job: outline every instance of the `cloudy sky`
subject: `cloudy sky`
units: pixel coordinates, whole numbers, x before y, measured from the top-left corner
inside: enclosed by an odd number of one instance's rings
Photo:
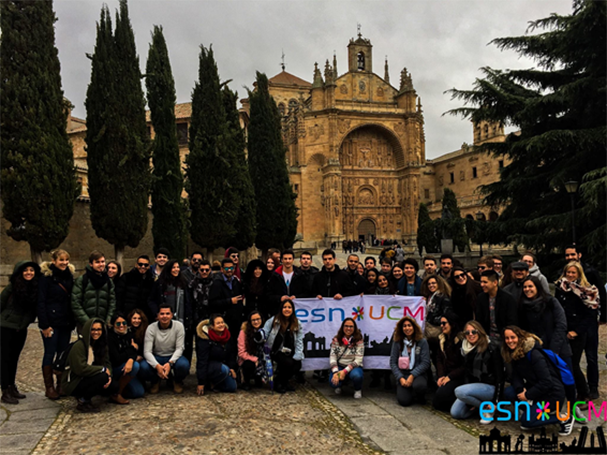
[[[404,66],[412,73],[414,85],[422,101],[425,114],[426,148],[427,158],[433,158],[459,148],[463,141],[472,143],[472,130],[468,121],[441,114],[459,105],[442,92],[450,88],[470,89],[481,67],[508,68],[528,67],[533,64],[511,52],[501,52],[489,43],[493,38],[524,35],[529,21],[545,17],[552,13],[567,14],[571,13],[571,0],[427,0],[369,1],[347,0],[129,0],[129,9],[142,71],[145,66],[153,25],[163,25],[176,84],[178,102],[188,102],[197,76],[199,47],[212,45],[222,80],[232,79],[231,87],[243,97],[246,93],[244,87],[251,87],[257,70],[271,77],[280,72],[281,54],[285,54],[286,71],[311,82],[315,61],[322,65],[336,53],[340,75],[347,70],[347,46],[349,39],[355,36],[360,22],[362,35],[373,42],[373,71],[383,77],[384,57],[388,56],[391,82],[398,87],[400,72]],[[56,41],[62,68],[62,79],[65,95],[75,106],[74,115],[85,119],[84,99],[92,68],[85,54],[94,52],[95,24],[100,14],[103,0],[55,0],[54,6],[58,20],[56,24]],[[119,0],[106,0],[113,16]]]

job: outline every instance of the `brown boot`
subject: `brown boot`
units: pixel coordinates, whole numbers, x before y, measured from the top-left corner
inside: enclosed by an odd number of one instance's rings
[[[123,391],[133,378],[130,376],[124,375],[119,379],[119,384],[118,393],[110,397],[110,401],[121,405],[125,405],[130,403],[130,401],[125,399],[122,395]]]
[[[55,389],[58,395],[61,397],[65,396],[65,394],[64,394],[61,386],[62,374],[61,372],[55,372],[57,371],[54,372],[56,379],[56,385]]]
[[[60,398],[59,394],[57,392],[54,387],[54,381],[53,374],[52,365],[42,366],[43,376],[46,391],[45,392],[46,397],[52,400],[56,400]]]

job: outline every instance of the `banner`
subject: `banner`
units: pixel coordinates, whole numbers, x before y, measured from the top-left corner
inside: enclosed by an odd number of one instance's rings
[[[388,369],[392,335],[397,322],[404,316],[408,315],[414,318],[423,330],[425,322],[425,300],[421,297],[410,297],[387,295],[365,295],[344,298],[340,300],[328,299],[296,299],[295,304],[295,314],[303,326],[305,359],[302,367],[303,371],[329,369],[330,345],[345,318],[352,317],[363,334],[365,345],[363,368],[368,369]]]

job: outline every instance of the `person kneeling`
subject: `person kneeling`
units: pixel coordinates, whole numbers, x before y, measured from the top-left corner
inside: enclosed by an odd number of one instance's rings
[[[140,375],[142,380],[151,382],[152,386],[150,390],[152,394],[158,393],[161,379],[169,379],[172,371],[173,377],[173,388],[175,393],[183,393],[183,381],[189,372],[190,364],[183,354],[185,342],[185,330],[182,323],[173,319],[173,312],[171,306],[163,303],[160,307],[157,317],[158,321],[149,325],[146,331],[144,345],[144,360],[140,365]]]
[[[144,389],[142,384],[137,378],[140,368],[140,364],[136,360],[137,358],[138,346],[134,341],[132,333],[128,331],[126,318],[122,313],[117,313],[112,317],[111,322],[113,330],[109,330],[108,339],[110,359],[113,371],[113,379],[118,385],[118,393],[110,399],[117,404],[129,404],[129,401],[124,397],[135,398],[141,398],[144,394]]]
[[[237,386],[235,368],[235,354],[230,332],[222,316],[216,313],[211,315],[208,320],[201,321],[196,328],[196,348],[197,360],[196,371],[198,383],[197,390],[198,395],[204,395],[205,385],[211,384],[216,390],[232,393],[236,391]]]
[[[410,406],[414,400],[424,404],[425,399],[424,395],[427,388],[427,380],[426,375],[430,366],[430,353],[428,344],[420,327],[412,317],[405,315],[397,324],[394,332],[390,358],[390,365],[397,382],[397,401],[402,406]]]
[[[62,379],[62,388],[66,395],[77,397],[77,409],[82,412],[99,412],[98,407],[92,404],[92,398],[97,395],[116,395],[118,387],[112,380],[112,374],[107,342],[107,334],[104,321],[98,318],[91,318],[84,325],[81,337],[70,349]]]
[[[330,351],[331,379],[330,384],[335,390],[335,394],[341,394],[341,388],[343,383],[351,378],[355,390],[354,399],[362,398],[364,344],[363,337],[353,318],[346,318],[343,322],[336,336],[332,341]]]
[[[238,363],[241,368],[243,377],[242,390],[250,390],[250,383],[253,378],[256,387],[261,387],[263,380],[266,376],[265,363],[265,356],[263,348],[264,336],[262,329],[263,321],[260,311],[254,311],[250,313],[247,321],[242,324],[240,333],[238,339]]]

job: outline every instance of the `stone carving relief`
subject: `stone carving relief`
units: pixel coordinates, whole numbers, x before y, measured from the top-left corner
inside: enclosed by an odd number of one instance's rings
[[[460,170],[459,177],[460,177],[460,181],[464,181],[465,179],[465,172],[464,170]]]
[[[322,125],[313,125],[315,126],[309,128],[309,133],[313,138],[313,140],[317,140],[321,137],[320,136],[324,134],[324,126]]]
[[[484,175],[489,175],[491,171],[491,165],[489,162],[485,162],[484,164],[483,162],[483,171]]]
[[[360,80],[358,85],[360,94],[361,93],[365,93],[366,91],[366,82],[362,80]]]
[[[339,132],[343,134],[344,133],[350,128],[351,121],[348,119],[339,119],[338,124],[338,128]]]
[[[374,205],[375,203],[375,198],[372,191],[369,189],[364,188],[359,191],[358,196],[358,204],[361,205]]]
[[[394,130],[398,133],[404,133],[405,131],[405,126],[402,122],[398,122],[394,127]]]
[[[340,85],[340,93],[345,95],[346,94],[348,93],[348,89],[346,85],[345,84],[341,84],[343,85]]]
[[[384,90],[380,87],[378,88],[376,93],[378,98],[383,98],[384,96]]]

